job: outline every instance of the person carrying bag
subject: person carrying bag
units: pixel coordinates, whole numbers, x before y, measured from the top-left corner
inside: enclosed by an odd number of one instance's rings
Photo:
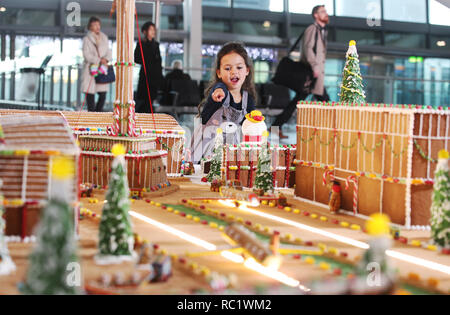
[[[112,58],[111,50],[109,48],[108,38],[101,30],[100,20],[96,17],[91,17],[88,24],[88,33],[83,39],[83,45],[82,49],[84,59],[81,86],[82,92],[86,94],[86,98],[88,111],[102,112],[106,97],[106,92],[108,91],[109,87],[108,83],[115,82],[115,76],[113,66],[108,67],[108,63]],[[98,93],[99,97],[97,103],[95,103],[95,94]]]
[[[274,78],[274,83],[285,86],[295,91],[296,95],[280,115],[277,116],[272,126],[276,126],[280,127],[279,138],[288,138],[281,131],[281,127],[292,117],[299,101],[305,99],[309,94],[313,94],[314,99],[319,101],[326,102],[330,100],[324,85],[325,77],[325,68],[327,45],[327,31],[326,26],[329,22],[329,18],[325,8],[322,4],[313,8],[312,15],[315,21],[313,25],[312,23],[297,40],[293,47],[291,48],[290,53],[294,51],[294,49],[303,37],[299,62],[295,62],[288,57],[286,57],[281,60]]]
[[[272,82],[279,85],[285,86],[298,93],[304,93],[309,94],[313,88],[316,80],[313,76],[313,71],[311,65],[303,60],[295,61],[291,55],[295,50],[305,33],[306,29],[297,39],[296,41],[289,51],[288,55],[282,58],[277,67],[275,75],[272,79]],[[316,54],[318,32],[316,32],[314,48],[313,50]]]

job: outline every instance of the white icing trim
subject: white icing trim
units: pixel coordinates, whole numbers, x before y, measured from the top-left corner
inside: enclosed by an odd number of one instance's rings
[[[100,255],[98,254],[94,256],[94,260],[95,264],[100,265],[113,265],[120,264],[127,261],[135,262],[137,257],[136,253],[134,252],[133,251],[132,255],[124,255],[120,256],[110,255]]]
[[[411,223],[411,182],[412,170],[413,148],[413,141],[412,136],[413,138],[414,124],[414,117],[415,119],[414,113],[410,114],[409,129],[409,133],[411,136],[408,141],[409,143],[408,147],[407,164],[407,172],[405,196],[405,226],[410,229]]]
[[[167,151],[155,151],[155,152],[140,154],[126,154],[123,156],[130,158],[138,157],[142,158],[147,157],[164,157],[168,155]],[[104,156],[113,157],[113,154],[110,152],[87,151],[86,151],[82,151],[82,154],[85,155],[90,156],[88,155],[95,156]]]

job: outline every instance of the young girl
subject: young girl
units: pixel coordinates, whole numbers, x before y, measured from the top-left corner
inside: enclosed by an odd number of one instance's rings
[[[198,157],[200,148],[203,157],[207,157],[211,156],[214,145],[215,132],[218,127],[222,127],[226,136],[226,142],[229,144],[235,144],[239,143],[240,138],[238,130],[245,117],[245,115],[255,109],[256,97],[256,91],[253,78],[254,74],[252,62],[248,55],[246,50],[241,43],[231,42],[224,45],[218,53],[215,66],[215,72],[211,81],[205,93],[206,97],[199,106],[199,115],[202,121],[201,130],[200,128],[194,132],[194,155]],[[231,134],[230,135],[230,131],[235,131]]]

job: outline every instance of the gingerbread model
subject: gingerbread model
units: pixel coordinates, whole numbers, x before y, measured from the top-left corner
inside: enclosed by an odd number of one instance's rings
[[[325,185],[328,178],[332,176],[348,189],[342,191],[342,208],[357,213],[368,215],[379,212],[387,214],[393,222],[408,227],[429,225],[432,188],[438,153],[441,149],[450,147],[450,110],[446,108],[414,105],[362,104],[301,102],[298,108],[297,130],[296,175],[296,187],[295,194],[301,198],[325,204],[328,204],[328,190]]]
[[[5,234],[11,236],[19,236],[23,238],[33,235],[33,231],[39,219],[41,211],[47,200],[51,185],[49,171],[55,158],[61,156],[69,157],[77,166],[80,152],[70,129],[62,117],[58,116],[52,117],[24,115],[26,116],[16,116],[0,117],[0,125],[3,130],[0,145],[0,178],[3,182],[2,192],[5,199],[5,213],[6,227]],[[78,180],[75,176],[71,181],[72,185],[69,201],[73,206],[78,200]]]
[[[224,161],[223,165],[225,168],[225,180],[230,181],[236,180],[241,182],[243,187],[253,188],[255,184],[256,173],[259,156],[261,152],[261,147],[263,139],[262,135],[266,130],[265,119],[259,111],[254,111],[246,115],[246,119],[243,124],[243,141],[238,145],[225,145]],[[283,145],[269,145],[269,154],[271,159],[272,173],[272,178],[274,186],[279,188],[288,187],[293,187],[295,175],[295,167],[293,163],[295,156],[295,145]]]
[[[132,44],[134,40],[134,21],[133,16],[135,1],[116,1],[117,30],[118,38],[116,71],[117,75],[116,92],[116,99],[114,103],[113,124],[107,128],[107,135],[79,135],[79,141],[82,152],[81,154],[82,182],[87,182],[104,187],[108,184],[108,180],[113,161],[112,147],[116,144],[122,144],[125,148],[125,156],[129,187],[151,191],[157,190],[171,184],[167,180],[167,151],[157,150],[156,146],[157,138],[153,136],[147,137],[136,125],[135,104],[133,100],[133,73],[134,57]],[[156,120],[153,127],[157,128]]]
[[[136,113],[136,126],[137,130],[142,130],[142,135],[146,137],[156,137],[156,150],[168,150],[167,159],[167,177],[181,177],[184,173],[182,166],[184,159],[185,131],[172,116],[165,114],[159,114],[155,113],[154,115],[141,113]],[[0,109],[0,116],[15,115],[22,115],[26,114],[44,116],[61,116],[65,119],[72,130],[73,134],[79,137],[84,135],[95,136],[102,136],[107,135],[107,127],[113,123],[113,112],[85,112],[63,111],[47,111]],[[154,122],[156,122],[156,129]]]

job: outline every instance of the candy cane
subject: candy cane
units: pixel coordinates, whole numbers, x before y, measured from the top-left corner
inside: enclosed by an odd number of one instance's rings
[[[332,171],[328,170],[326,170],[323,175],[323,185],[326,186],[326,180],[328,175],[330,175],[330,179],[333,180],[335,179],[334,174],[333,175]]]
[[[348,190],[349,186],[349,182],[351,182],[354,184],[353,201],[353,211],[355,215],[357,213],[357,209],[358,191],[358,185],[357,178],[354,176],[348,176],[346,180],[346,185],[345,189]]]

